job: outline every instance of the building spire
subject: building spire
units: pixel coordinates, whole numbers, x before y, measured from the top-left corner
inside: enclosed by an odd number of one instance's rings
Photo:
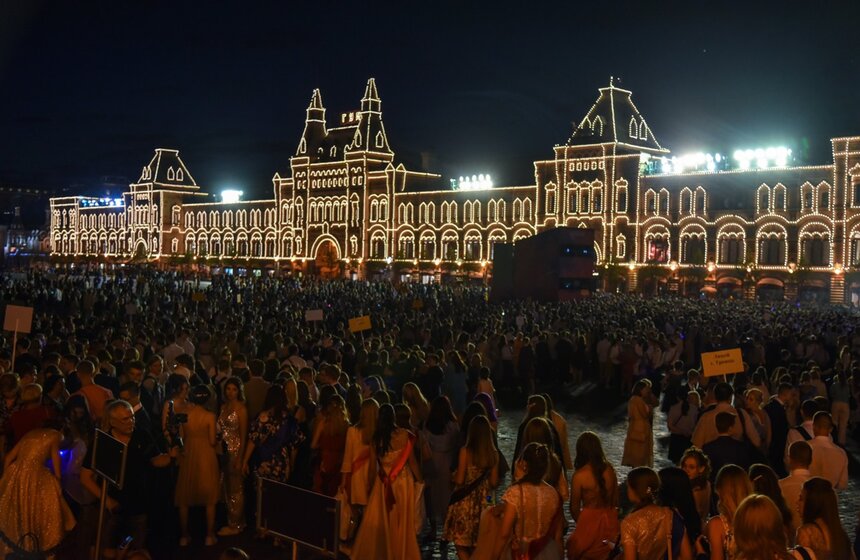
[[[367,83],[364,95],[361,101],[361,112],[381,112],[381,103],[374,78],[370,78]]]
[[[314,89],[312,95],[307,111],[307,121],[318,121],[325,122],[325,109],[322,102],[320,91],[319,89]]]

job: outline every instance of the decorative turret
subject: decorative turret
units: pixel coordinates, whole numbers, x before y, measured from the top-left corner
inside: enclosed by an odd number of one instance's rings
[[[381,116],[381,104],[374,78],[369,78],[361,104],[360,119],[349,151],[370,151],[393,157],[393,153],[390,149]]]
[[[325,139],[327,134],[326,124],[325,109],[322,102],[319,89],[314,89],[307,111],[305,126],[296,154],[298,156],[315,156],[318,149]]]
[[[614,78],[610,78],[609,87],[599,88],[599,97],[586,115],[575,129],[568,141],[568,145],[586,145],[611,143],[653,154],[663,154],[669,152],[658,143],[651,130],[631,99],[632,92],[616,87]]]

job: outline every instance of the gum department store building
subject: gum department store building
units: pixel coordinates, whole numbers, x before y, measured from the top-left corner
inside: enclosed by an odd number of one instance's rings
[[[739,297],[813,298],[857,303],[860,292],[860,206],[860,137],[832,139],[832,163],[810,166],[776,166],[735,170],[655,173],[652,163],[667,155],[626,91],[609,82],[565,144],[554,146],[552,158],[534,163],[534,185],[470,190],[455,189],[436,174],[410,171],[396,161],[383,125],[381,101],[373,78],[369,80],[358,111],[343,113],[337,126],[329,126],[319,90],[314,91],[306,113],[305,127],[287,173],[273,176],[273,199],[210,203],[175,149],[159,149],[121,199],[108,200],[77,196],[51,199],[51,254],[67,260],[92,259],[109,261],[148,260],[221,269],[234,268],[360,276],[388,271],[417,281],[446,276],[485,277],[490,274],[494,243],[512,242],[558,226],[594,228],[594,251],[603,289],[655,292],[665,290],[697,295],[701,291]]]

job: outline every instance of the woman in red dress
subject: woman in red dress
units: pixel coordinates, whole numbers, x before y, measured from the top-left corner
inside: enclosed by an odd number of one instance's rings
[[[315,427],[311,448],[319,452],[319,463],[314,478],[314,490],[329,496],[334,496],[341,482],[341,470],[346,442],[346,437],[349,426],[345,402],[343,398],[338,395],[333,395],[329,400],[323,412],[323,416]]]

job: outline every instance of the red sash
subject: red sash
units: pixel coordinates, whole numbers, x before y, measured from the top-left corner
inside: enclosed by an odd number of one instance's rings
[[[363,467],[368,461],[370,457],[370,448],[368,447],[354,459],[351,465],[351,471],[345,474],[345,483],[346,493],[350,504],[351,502],[351,481],[352,475]]]
[[[383,485],[384,498],[387,509],[390,513],[396,502],[392,487],[393,482],[402,471],[406,465],[413,450],[415,440],[415,436],[410,433],[406,445],[388,474],[385,473],[380,461],[378,458],[378,475]]]

